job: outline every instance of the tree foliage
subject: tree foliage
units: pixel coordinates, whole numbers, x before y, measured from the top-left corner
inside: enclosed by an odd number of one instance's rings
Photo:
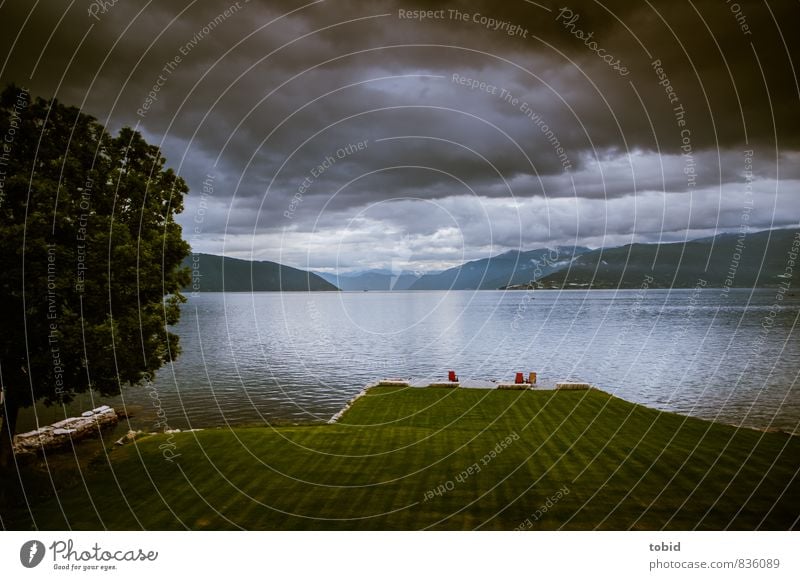
[[[156,370],[179,354],[178,337],[167,329],[178,321],[180,304],[185,300],[179,290],[190,282],[188,271],[180,266],[189,249],[174,218],[182,210],[187,184],[166,165],[158,147],[147,144],[139,133],[125,127],[114,137],[95,119],[56,100],[31,99],[25,90],[10,85],[0,95],[0,260],[0,368],[8,413],[42,399],[49,403],[68,402],[75,394],[92,388],[105,395],[117,394],[122,386],[139,384],[152,378]]]

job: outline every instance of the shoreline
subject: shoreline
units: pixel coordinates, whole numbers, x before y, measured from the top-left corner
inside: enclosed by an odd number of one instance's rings
[[[84,479],[67,477],[57,500],[45,494],[31,505],[39,529],[60,529],[65,515],[74,529],[129,529],[144,525],[149,529],[169,529],[188,521],[193,529],[394,529],[517,529],[556,489],[570,489],[546,515],[532,521],[531,529],[657,529],[689,529],[787,529],[800,512],[800,482],[794,478],[800,466],[800,441],[794,436],[738,428],[633,404],[598,389],[522,390],[388,386],[375,385],[351,402],[335,424],[219,429],[169,435],[176,451],[174,461],[165,461],[160,448],[167,435],[153,434],[114,448],[94,462]],[[186,482],[181,471],[207,502],[185,502]],[[26,529],[26,513],[18,512],[9,521],[11,529]],[[135,519],[124,504],[136,497]],[[224,518],[215,515],[213,507],[225,505]],[[91,498],[102,513],[86,508]],[[158,509],[163,501],[175,511]],[[22,474],[36,479],[36,469]],[[124,482],[124,490],[113,485],[116,480]],[[154,485],[162,499],[153,500]]]
[[[455,385],[446,382],[432,383],[411,379],[381,379],[367,384],[327,419],[314,413],[314,419],[303,419],[284,417],[260,421],[257,417],[210,423],[197,421],[171,429],[170,433],[189,432],[207,430],[213,431],[243,429],[270,429],[315,427],[338,423],[359,399],[365,396],[373,389],[381,387],[398,387],[412,389],[466,390],[487,392],[497,390],[520,393],[524,391],[542,393],[560,391],[551,379],[535,385],[516,385],[493,380],[467,379]],[[94,452],[101,441],[104,447],[111,447],[114,442],[124,439],[129,442],[136,438],[160,434],[160,431],[147,428],[155,417],[148,415],[140,405],[133,403],[119,411],[120,421],[109,427],[103,427],[104,435],[89,437],[82,436],[47,450],[48,455],[57,455],[69,452],[79,452],[84,449]],[[697,420],[718,425],[765,434],[780,434],[792,437],[800,437],[798,426],[791,430],[775,427],[744,425],[722,419],[715,419],[657,407],[629,400],[612,392],[592,385],[588,390],[597,391],[624,402],[653,412],[669,414],[685,419]],[[52,423],[39,428],[46,429],[53,427]],[[15,436],[27,435],[31,433],[19,432]],[[55,425],[64,421],[63,417]]]
[[[340,421],[357,400],[367,395],[370,390],[381,387],[395,387],[415,389],[433,389],[450,388],[456,390],[505,390],[519,392],[523,391],[536,392],[553,392],[569,390],[592,391],[597,391],[617,400],[655,412],[668,414],[687,419],[697,420],[709,423],[726,426],[739,430],[745,429],[761,433],[771,433],[780,434],[792,437],[800,437],[800,431],[791,432],[779,428],[738,425],[734,423],[687,414],[676,411],[657,408],[631,401],[603,389],[593,386],[587,388],[571,389],[561,389],[549,386],[527,386],[523,388],[513,388],[503,389],[502,384],[495,381],[484,381],[494,383],[494,386],[476,386],[460,384],[450,386],[442,383],[416,384],[411,380],[406,381],[401,379],[386,379],[376,381],[365,386],[358,394],[353,397],[325,423],[334,424]],[[512,383],[507,384],[511,387],[516,386]],[[257,424],[250,427],[258,427]]]

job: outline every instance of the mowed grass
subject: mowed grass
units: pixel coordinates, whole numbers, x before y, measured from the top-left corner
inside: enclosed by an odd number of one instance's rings
[[[787,529],[797,527],[800,510],[800,443],[795,436],[736,428],[649,409],[597,391],[517,391],[379,387],[358,400],[338,424],[296,427],[219,429],[173,435],[177,460],[167,462],[158,446],[167,443],[167,435],[153,435],[110,452],[110,461],[96,462],[75,484],[6,518],[8,527],[51,529],[459,529]]]

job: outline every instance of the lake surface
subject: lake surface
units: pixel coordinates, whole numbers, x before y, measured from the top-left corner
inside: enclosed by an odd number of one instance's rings
[[[136,411],[136,423],[145,428],[154,421],[154,406],[160,406],[171,428],[198,428],[231,424],[302,423],[328,420],[366,384],[388,377],[411,378],[418,382],[442,380],[452,368],[466,384],[485,385],[491,380],[512,381],[515,372],[537,371],[543,388],[561,380],[584,380],[631,402],[733,424],[795,431],[800,423],[800,332],[797,325],[800,297],[788,295],[778,302],[776,290],[699,290],[549,291],[273,293],[207,293],[187,299],[177,331],[184,351],[176,363],[161,370],[156,380],[157,400],[145,389],[126,389],[123,401]],[[88,407],[84,397],[75,404]]]

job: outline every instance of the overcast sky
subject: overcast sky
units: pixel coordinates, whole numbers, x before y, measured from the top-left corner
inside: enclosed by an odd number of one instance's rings
[[[1,79],[82,108],[115,131],[130,124],[162,148],[169,163],[192,187],[180,220],[194,250],[323,270],[397,267],[399,259],[407,269],[434,270],[513,249],[578,244],[594,247],[699,237],[739,229],[746,212],[750,230],[799,225],[800,213],[800,90],[798,79],[800,2],[703,0],[668,2],[511,0],[503,2],[209,1],[11,1],[0,6]]]

